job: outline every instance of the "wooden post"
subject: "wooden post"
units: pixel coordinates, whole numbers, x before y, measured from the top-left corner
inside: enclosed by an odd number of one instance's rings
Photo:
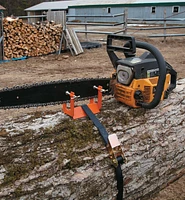
[[[88,40],[87,35],[87,18],[85,16],[85,29],[86,33],[85,31],[85,36],[86,40]]]
[[[127,22],[128,15],[128,11],[127,7],[124,11],[124,16],[123,14],[124,18],[124,22],[123,29],[124,29],[123,33],[126,34],[127,34],[127,26],[128,20]]]
[[[164,42],[166,42],[166,9],[164,9],[164,32],[163,30],[164,38]]]

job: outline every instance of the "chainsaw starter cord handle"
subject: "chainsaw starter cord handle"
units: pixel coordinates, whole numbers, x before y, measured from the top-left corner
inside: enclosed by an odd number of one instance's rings
[[[164,87],[164,85],[166,77],[166,66],[165,61],[162,55],[158,49],[152,45],[148,43],[144,42],[136,41],[136,48],[146,49],[147,50],[151,52],[156,59],[158,64],[159,70],[159,77],[158,82],[156,87],[156,91],[153,100],[149,103],[144,103],[138,104],[142,107],[147,109],[151,109],[155,107],[159,104],[162,94]]]

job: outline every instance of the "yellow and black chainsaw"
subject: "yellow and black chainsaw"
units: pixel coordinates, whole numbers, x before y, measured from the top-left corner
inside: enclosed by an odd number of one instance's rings
[[[115,69],[115,74],[114,72],[112,76],[111,85],[114,96],[117,100],[125,104],[135,108],[140,107],[151,109],[158,105],[160,101],[168,97],[168,95],[176,86],[176,82],[177,74],[175,70],[165,61],[159,50],[149,43],[136,41],[133,37],[125,36],[112,35],[108,35],[107,42],[107,51],[111,61]],[[147,50],[141,56],[137,57],[136,54],[136,49],[138,48]],[[116,46],[115,40],[121,41],[122,40],[127,42],[121,47]],[[121,52],[125,54],[125,59],[120,59],[116,54],[116,52]]]

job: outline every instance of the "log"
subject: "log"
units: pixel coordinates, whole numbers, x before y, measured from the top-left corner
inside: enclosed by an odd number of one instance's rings
[[[91,121],[86,118],[83,119],[73,120],[59,111],[58,113],[38,113],[26,115],[14,121],[6,122],[0,129],[0,149],[1,153],[0,164],[0,199],[47,199],[80,200],[84,199],[103,200],[114,200],[117,192],[114,170],[111,164],[107,151],[97,130],[93,125]],[[116,133],[121,143],[127,162],[121,166],[124,177],[124,200],[147,199],[166,186],[184,174],[185,170],[185,150],[184,146],[185,140],[185,78],[178,81],[177,88],[171,93],[169,97],[160,103],[156,108],[151,110],[139,109],[133,109],[118,102],[112,97],[104,99],[102,110],[97,116],[105,127],[109,133]]]

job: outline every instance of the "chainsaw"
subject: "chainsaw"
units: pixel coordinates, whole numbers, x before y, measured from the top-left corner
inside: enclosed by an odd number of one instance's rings
[[[80,79],[72,80],[63,80],[33,84],[29,85],[18,86],[11,88],[7,88],[0,90],[0,109],[22,108],[44,106],[64,103],[69,102],[69,98],[68,91],[74,91],[79,100],[95,97],[97,96],[97,92],[95,88],[100,85],[101,85],[105,92],[104,95],[112,93],[117,101],[119,101],[131,107],[137,108],[140,107],[151,109],[158,105],[160,101],[168,97],[168,95],[176,86],[176,82],[177,74],[170,64],[165,61],[159,50],[149,43],[136,41],[134,37],[128,36],[110,34],[107,37],[107,52],[115,70],[110,78],[105,78]],[[136,48],[147,50],[140,57],[136,56]],[[118,51],[122,53],[123,59],[117,56]],[[118,47],[116,42],[122,42]]]
[[[156,107],[159,103],[163,99],[168,97],[169,93],[176,87],[177,74],[170,64],[165,61],[159,50],[149,43],[136,41],[133,37],[112,35],[109,35],[107,41],[107,51],[114,68],[115,68],[115,73],[113,73],[111,81],[113,86],[113,93],[116,100],[121,102],[134,108],[141,107],[149,109]],[[123,47],[117,47],[113,45],[113,40],[123,40],[127,41]],[[139,48],[147,50],[140,57],[136,57],[136,48]],[[117,50],[123,52],[125,56],[125,59],[120,59],[116,54]]]

